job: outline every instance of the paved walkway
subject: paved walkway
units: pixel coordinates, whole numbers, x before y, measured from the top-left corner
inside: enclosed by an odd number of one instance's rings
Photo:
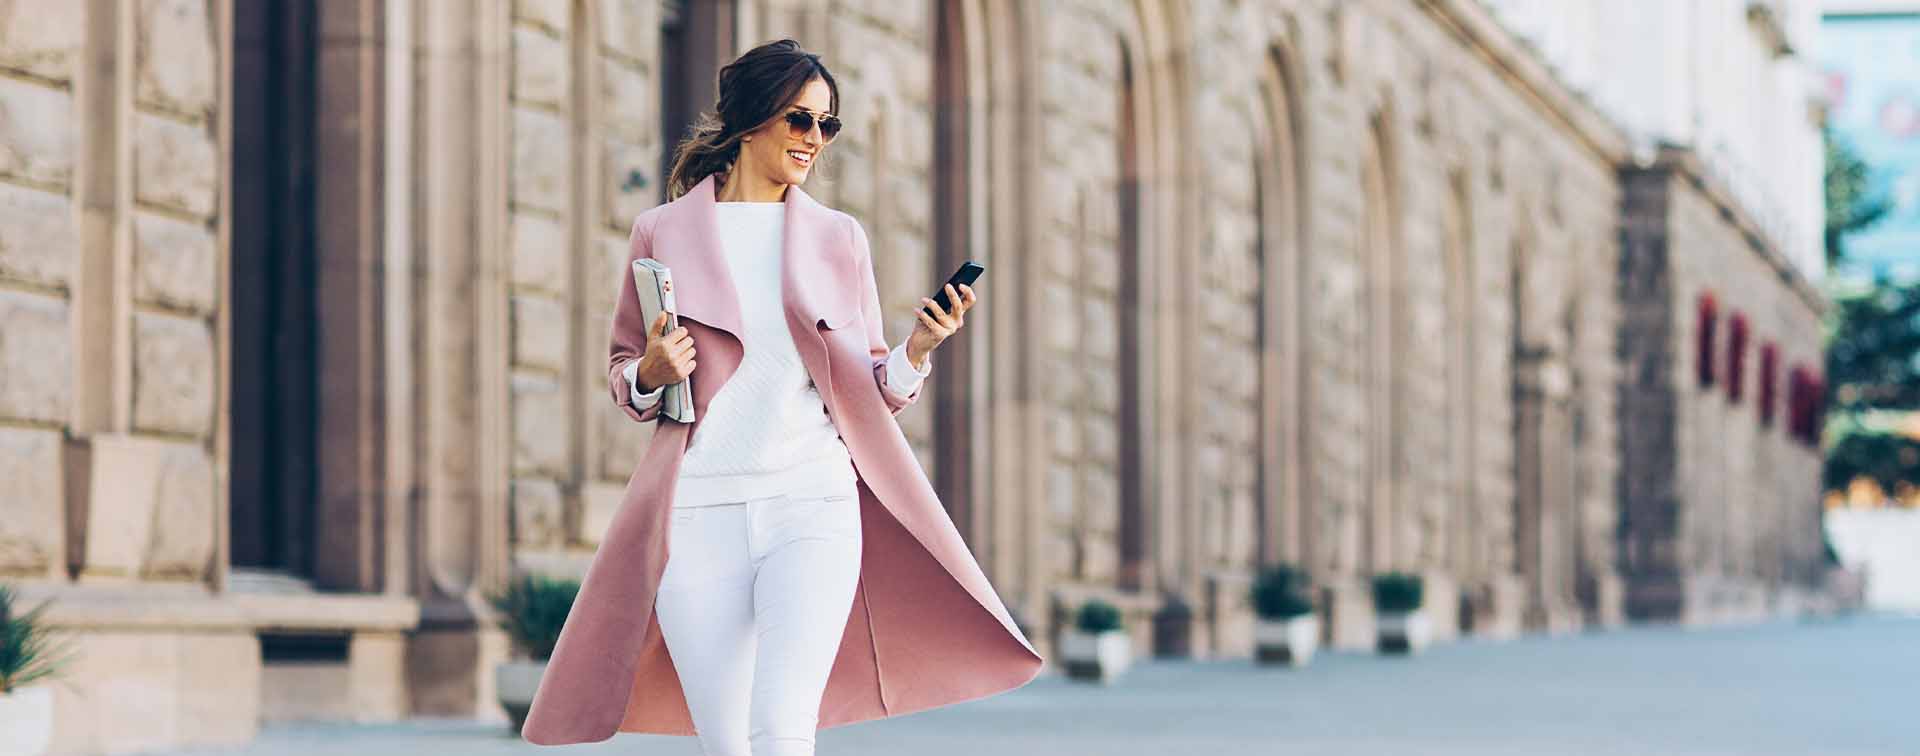
[[[1532,638],[1501,644],[1472,642],[1443,647],[1413,659],[1328,654],[1304,671],[1265,670],[1244,661],[1142,663],[1113,687],[1102,688],[1045,676],[1020,689],[981,701],[820,732],[819,751],[823,756],[909,755],[914,756],[1126,756],[1282,754],[1526,755],[1716,756],[1920,754],[1920,618],[1871,617],[1705,630],[1648,628],[1556,638]],[[417,720],[390,726],[311,725],[272,727],[249,749],[178,753],[290,756],[427,756],[439,754],[643,754],[649,756],[698,756],[693,738],[621,735],[601,744],[542,750],[506,735],[500,725],[448,720]]]

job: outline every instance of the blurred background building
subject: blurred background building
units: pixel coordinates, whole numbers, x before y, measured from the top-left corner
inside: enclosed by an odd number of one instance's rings
[[[1373,642],[1367,578],[1386,571],[1421,572],[1443,633],[1499,637],[1642,620],[1699,623],[1759,617],[1821,600],[1818,451],[1821,102],[1811,63],[1818,9],[1790,0],[1491,2],[1476,0],[925,0],[97,0],[0,5],[0,574],[57,600],[51,617],[83,635],[74,695],[60,693],[62,747],[110,751],[249,738],[262,718],[496,715],[490,669],[508,650],[481,597],[516,571],[583,572],[650,432],[606,406],[606,337],[633,216],[658,202],[672,138],[713,101],[717,67],[759,41],[794,35],[834,67],[848,124],[807,191],[859,217],[872,236],[890,343],[905,336],[914,304],[964,258],[985,262],[981,307],[941,353],[923,401],[900,417],[966,540],[1043,651],[1072,607],[1096,595],[1123,606],[1139,643],[1161,655],[1238,656],[1251,652],[1250,580],[1257,566],[1287,560],[1312,570],[1336,647]]]

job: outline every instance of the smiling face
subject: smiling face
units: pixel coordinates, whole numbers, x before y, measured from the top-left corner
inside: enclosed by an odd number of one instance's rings
[[[751,133],[752,140],[741,143],[740,160],[761,176],[776,184],[797,185],[804,182],[827,145],[817,123],[805,133],[795,136],[786,119],[787,112],[797,108],[811,111],[817,115],[829,113],[832,103],[832,92],[828,84],[820,78],[813,78],[803,87],[795,101],[780,109],[773,118]]]

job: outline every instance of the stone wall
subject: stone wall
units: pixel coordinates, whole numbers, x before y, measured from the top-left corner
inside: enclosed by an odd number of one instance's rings
[[[1622,171],[1629,197],[1624,210],[1627,263],[1622,268],[1622,294],[1634,315],[1620,329],[1628,380],[1620,384],[1622,419],[1630,430],[1621,477],[1624,512],[1622,545],[1631,616],[1639,618],[1702,622],[1755,616],[1766,612],[1790,583],[1806,584],[1815,574],[1821,551],[1818,498],[1820,454],[1786,433],[1787,373],[1797,364],[1818,370],[1820,301],[1807,284],[1749,233],[1745,217],[1684,153],[1670,153],[1655,167]],[[1779,349],[1772,423],[1761,418],[1762,347],[1771,344]],[[1733,389],[1732,322],[1744,317],[1748,330],[1737,398]],[[1699,339],[1708,326],[1713,327],[1712,383],[1701,381]],[[1701,296],[1712,295],[1717,313],[1710,324],[1701,316]]]
[[[8,515],[0,525],[0,571],[15,576],[48,576],[65,571],[62,460],[62,431],[73,409],[72,293],[77,271],[79,233],[74,195],[76,138],[73,80],[80,63],[82,20],[77,10],[46,14],[18,2],[0,6],[0,324],[0,418],[0,477],[10,481]]]
[[[1060,398],[1103,429],[1113,424],[1099,384],[1124,367],[1103,361],[1094,317],[1114,311],[1102,257],[1111,241],[1116,132],[1153,145],[1159,122],[1112,129],[1124,46],[1134,77],[1152,82],[1163,67],[1174,87],[1151,90],[1148,108],[1173,108],[1172,165],[1143,161],[1151,175],[1144,215],[1193,212],[1173,245],[1143,244],[1141,271],[1191,270],[1195,296],[1143,297],[1147,320],[1172,320],[1191,348],[1179,363],[1151,366],[1195,388],[1187,446],[1191,498],[1148,505],[1177,510],[1156,554],[1174,589],[1199,594],[1203,580],[1249,569],[1254,560],[1259,394],[1282,386],[1257,382],[1260,350],[1302,345],[1306,404],[1287,422],[1307,425],[1304,470],[1274,471],[1304,476],[1309,566],[1332,582],[1389,567],[1486,585],[1515,572],[1511,360],[1516,309],[1536,329],[1521,336],[1563,362],[1576,392],[1567,399],[1583,419],[1580,440],[1561,439],[1578,469],[1574,527],[1599,571],[1606,571],[1616,449],[1612,408],[1614,302],[1606,293],[1613,266],[1615,134],[1575,131],[1435,23],[1433,10],[1395,4],[1296,4],[1279,11],[1224,3],[1143,19],[1117,3],[1066,3],[1045,16],[1049,55],[1042,84],[1043,168],[1052,220],[1038,248],[1054,271],[1045,307],[1058,373],[1079,363],[1089,382]],[[1110,580],[1112,475],[1120,466],[1076,444],[1074,413],[1061,408],[1049,507],[1060,536],[1051,551],[1085,558],[1066,579]],[[1305,194],[1305,261],[1280,258],[1274,229],[1259,229],[1251,161],[1272,125],[1261,101],[1260,80],[1276,66],[1293,89],[1302,156],[1292,188]],[[1302,298],[1301,332],[1292,339],[1254,325],[1264,295]],[[1384,214],[1389,234],[1380,250],[1368,246],[1366,221]],[[1386,184],[1370,197],[1362,173],[1373,160]],[[1151,39],[1162,34],[1180,55],[1156,59]],[[1450,373],[1473,371],[1450,391]]]
[[[217,109],[222,69],[218,66],[218,3],[201,0],[144,0],[136,11],[133,135],[133,284],[132,429],[164,439],[169,446],[155,499],[153,548],[141,570],[147,577],[206,578],[214,553],[218,496],[212,456],[220,388],[214,316],[223,296],[217,271],[217,218],[221,204]]]
[[[1683,619],[1705,621],[1760,614],[1786,572],[1810,567],[1819,554],[1819,452],[1791,439],[1786,430],[1787,373],[1796,366],[1822,371],[1819,330],[1820,306],[1797,275],[1787,275],[1746,232],[1744,214],[1723,211],[1724,195],[1691,174],[1678,173],[1669,185],[1673,329],[1671,375],[1675,388],[1675,435],[1680,465],[1676,485],[1682,559],[1690,579]],[[1698,377],[1699,296],[1710,291],[1717,301],[1714,384],[1702,387]],[[1775,420],[1771,426],[1761,424],[1759,408],[1760,348],[1769,342],[1779,345]],[[1739,399],[1731,393],[1732,322],[1743,316],[1749,327]]]
[[[87,49],[88,24],[112,30],[105,19],[87,19],[81,4],[0,3],[0,305],[6,325],[0,345],[0,444],[26,495],[10,499],[26,515],[0,527],[0,572],[44,577],[64,573],[68,453],[61,438],[137,434],[145,482],[134,493],[144,501],[130,514],[145,537],[106,551],[106,541],[75,533],[86,573],[103,577],[200,580],[210,575],[215,540],[216,478],[213,458],[220,385],[215,331],[220,300],[217,261],[220,204],[217,99],[217,4],[197,0],[153,0],[130,6],[118,23],[131,24],[131,50],[95,36],[107,45]],[[131,56],[129,88],[115,91],[103,74],[90,85],[108,90],[82,101],[76,84],[88,60]],[[70,463],[83,471],[87,454],[76,452]]]
[[[161,610],[143,599],[203,596],[219,575],[225,497],[220,462],[227,384],[223,375],[225,191],[223,88],[228,4],[219,0],[144,0],[122,3],[52,3],[0,1],[0,482],[0,579],[12,583],[30,605],[58,592],[47,618],[71,638],[74,655],[63,685],[55,686],[55,753],[100,753],[162,748],[184,741],[243,741],[256,727],[253,702],[226,697],[257,692],[245,671],[258,665],[254,637],[202,612]],[[219,657],[221,680],[204,679],[198,670]],[[229,716],[206,716],[215,697]],[[182,634],[191,620],[207,623]]]
[[[1150,121],[1138,106],[1149,105],[1147,73],[1135,18],[1114,12],[1121,4],[1063,3],[1044,16],[1040,112],[1043,163],[1035,170],[1042,182],[1036,254],[1042,255],[1038,327],[1028,337],[1041,340],[1039,372],[1052,377],[1044,391],[1046,426],[1045,448],[1047,493],[1044,503],[1049,534],[1044,549],[1055,561],[1038,565],[1046,582],[1117,583],[1120,576],[1121,465],[1141,462],[1119,458],[1120,403],[1140,398],[1118,395],[1123,371],[1143,371],[1148,357],[1127,365],[1120,356],[1120,328],[1141,329],[1157,319],[1178,319],[1168,304],[1151,299],[1142,280],[1158,269],[1154,246],[1145,233],[1136,233],[1132,246],[1123,245],[1120,212],[1121,192],[1134,190],[1141,201],[1149,191],[1140,176],[1121,176],[1124,159],[1138,175],[1152,162]],[[1133,301],[1120,301],[1119,290],[1128,276],[1139,289]],[[1196,393],[1209,390],[1204,376],[1184,376]],[[1131,96],[1137,107],[1123,112],[1123,100]]]
[[[912,330],[914,306],[948,271],[934,271],[932,203],[933,157],[931,36],[933,24],[928,3],[843,2],[838,0],[808,7],[803,15],[782,17],[771,11],[759,39],[741,40],[741,49],[789,34],[823,56],[839,83],[840,107],[848,127],[829,149],[806,189],[816,198],[857,217],[868,234],[888,346],[900,344]],[[902,413],[898,420],[930,476],[934,474],[931,411]],[[808,28],[824,26],[817,42]],[[825,24],[807,20],[807,14],[818,14]]]
[[[631,467],[651,431],[606,408],[606,341],[621,276],[627,275],[628,231],[633,217],[656,201],[655,161],[660,149],[656,89],[657,3],[516,0],[512,16],[511,45],[509,225],[512,427],[512,538],[523,558],[558,558],[571,569],[583,569],[582,554],[567,555],[567,545],[593,546],[615,513]]]

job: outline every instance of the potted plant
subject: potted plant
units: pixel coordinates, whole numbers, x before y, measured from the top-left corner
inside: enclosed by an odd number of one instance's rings
[[[1131,662],[1130,640],[1124,630],[1121,611],[1111,603],[1100,599],[1090,599],[1079,607],[1074,624],[1063,633],[1061,652],[1069,678],[1097,681],[1110,684]]]
[[[1262,663],[1278,664],[1297,667],[1309,663],[1317,648],[1320,626],[1311,598],[1311,581],[1305,572],[1291,565],[1279,564],[1265,568],[1257,575],[1251,590],[1251,599],[1256,615],[1254,634],[1256,660]]]
[[[515,733],[520,732],[547,664],[580,587],[578,580],[526,575],[513,581],[501,592],[488,598],[499,614],[499,622],[524,657],[496,665],[495,682],[499,701],[510,717]]]
[[[1379,651],[1389,653],[1415,653],[1427,646],[1431,639],[1431,622],[1422,609],[1424,589],[1422,578],[1417,574],[1390,572],[1374,576],[1372,585]]]
[[[14,609],[15,595],[11,587],[0,584],[0,744],[4,744],[6,754],[42,754],[51,746],[54,702],[51,688],[34,683],[55,678],[66,659],[55,659],[50,633],[40,619],[49,601],[21,614]]]

